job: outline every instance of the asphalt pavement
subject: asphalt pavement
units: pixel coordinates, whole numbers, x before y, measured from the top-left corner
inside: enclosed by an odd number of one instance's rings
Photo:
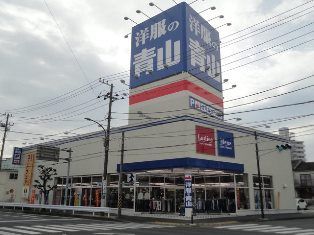
[[[56,216],[39,214],[34,214],[11,211],[4,211],[0,210],[0,235],[17,235],[58,234],[76,234],[121,235],[160,235],[167,234],[176,235],[189,234],[193,235],[204,234],[218,235],[219,234],[234,235],[257,234],[281,234],[304,235],[314,235],[314,219],[310,217],[306,218],[256,221],[237,221],[233,220],[223,221],[213,221],[206,223],[202,223],[191,225],[187,223],[175,223],[156,221],[152,221],[148,222],[143,218],[136,221],[126,221],[104,220],[89,218],[84,218],[64,216],[60,215]]]

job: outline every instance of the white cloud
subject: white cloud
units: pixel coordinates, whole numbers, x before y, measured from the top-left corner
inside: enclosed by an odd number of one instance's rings
[[[102,76],[124,71],[112,79],[128,79],[128,73],[130,57],[130,39],[125,39],[124,35],[130,32],[133,25],[130,21],[122,20],[125,15],[139,23],[146,19],[142,14],[136,14],[135,10],[139,9],[151,16],[160,12],[154,7],[149,7],[147,1],[132,0],[120,2],[112,0],[76,1],[46,0],[57,21],[65,39],[65,41],[43,1],[23,1],[13,0],[0,3],[0,59],[2,67],[0,74],[0,100],[2,104],[0,112],[44,101],[81,86]],[[314,69],[312,63],[314,56],[313,43],[292,50],[246,66],[223,73],[223,78],[228,78],[230,82],[225,84],[225,88],[237,83],[236,89],[224,93],[225,100],[245,95],[304,77],[313,73]],[[230,21],[233,25],[229,27],[220,27],[220,32],[223,43],[256,29],[255,27],[229,37],[224,37],[293,7],[306,1],[305,0],[283,1],[244,0],[238,1],[222,0],[210,3],[201,1],[192,5],[198,12],[214,4],[218,8],[214,11],[208,11],[202,14],[205,19],[209,19],[217,15],[223,14],[225,19],[216,19],[210,22],[214,27]],[[71,112],[64,111],[55,116],[53,113],[96,97],[100,92],[107,89],[99,84],[94,90],[83,93],[71,100],[64,101],[51,107],[22,113],[13,112],[16,124],[12,130],[50,134],[62,132],[88,124],[83,119],[85,115],[98,119],[103,119],[107,109],[104,103],[100,104],[98,109],[79,115],[68,118],[73,121],[46,122],[35,120],[24,121],[23,117],[36,117],[44,115],[48,118],[71,116]],[[227,56],[273,37],[310,22],[314,14],[309,14],[301,19],[226,47],[222,47],[222,57]],[[262,107],[282,103],[291,103],[299,100],[314,99],[311,90],[296,94],[269,100],[242,108]],[[267,48],[294,36],[282,38],[225,60],[223,64]],[[303,110],[297,108],[271,112],[272,118],[297,115]],[[223,67],[223,71],[280,50],[278,47],[271,51],[251,57],[228,66]],[[269,112],[242,115],[244,122],[265,119],[269,119]],[[11,132],[8,139],[28,139],[33,142],[39,141],[37,136],[15,134]],[[269,94],[277,94],[312,83],[309,81],[274,91]],[[273,130],[281,125],[294,126],[299,123],[310,123],[314,119],[309,119],[272,125]],[[314,160],[314,154],[311,150],[312,135],[305,137],[309,159]],[[10,157],[13,145],[21,145],[22,141],[7,142],[6,155]],[[122,112],[128,112],[127,102],[116,104],[113,109]],[[171,6],[172,1],[160,1],[155,3],[164,10]],[[81,133],[99,129],[95,126],[80,129],[74,132]],[[253,98],[231,103],[239,104],[257,99]],[[115,120],[113,125],[119,125],[126,120]],[[279,19],[274,19],[260,25],[264,26]],[[309,27],[293,36],[310,31]],[[117,84],[116,90],[121,90],[126,88]],[[76,58],[72,57],[72,49]],[[226,107],[232,104],[226,102]],[[87,108],[79,111],[83,113]],[[118,116],[123,119],[127,116]],[[300,10],[309,6],[303,6]],[[67,44],[71,45],[71,51]]]

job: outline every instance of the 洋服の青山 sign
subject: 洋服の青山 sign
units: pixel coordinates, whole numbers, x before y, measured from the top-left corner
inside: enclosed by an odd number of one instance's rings
[[[200,126],[196,126],[195,129],[196,133],[196,152],[198,153],[210,155],[215,155],[215,139],[214,130],[210,128]]]
[[[223,120],[223,114],[220,110],[216,109],[211,106],[200,101],[190,96],[189,99],[189,104],[190,108],[198,110],[203,113],[208,115],[211,117],[221,120]]]
[[[14,147],[12,160],[12,164],[16,165],[20,165],[21,163],[22,152],[22,148]]]
[[[217,133],[218,156],[233,157],[233,158],[235,157],[234,144],[234,138],[232,133],[218,130]]]
[[[220,70],[221,72],[220,63],[219,34],[213,27],[187,4],[183,2],[133,27],[132,32],[131,52],[130,75],[130,87],[133,88],[169,77],[184,71],[190,73],[204,82],[221,91]]]
[[[185,200],[185,208],[191,208],[193,207],[192,200],[192,178],[191,174],[185,174],[185,198],[184,196]]]

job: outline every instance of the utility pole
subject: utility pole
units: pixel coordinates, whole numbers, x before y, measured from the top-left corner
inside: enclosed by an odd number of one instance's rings
[[[254,132],[255,140],[256,157],[257,165],[258,176],[259,192],[260,198],[261,214],[261,218],[263,219],[265,218],[264,211],[263,193],[262,190],[262,183],[260,171],[260,161],[258,145],[257,133],[256,131]]]
[[[109,183],[108,174],[108,165],[109,151],[110,131],[111,117],[113,98],[113,84],[110,84],[110,92],[105,95],[104,96],[104,100],[108,98],[109,98],[109,107],[107,121],[107,129],[105,133],[105,139],[104,143],[105,151],[104,168],[103,175],[103,188],[102,201],[102,205],[100,206],[104,206],[107,207],[108,205],[108,192],[107,187]],[[109,85],[108,82],[106,83],[102,80],[100,78],[100,82],[105,83],[103,84]]]
[[[6,115],[6,120],[5,124],[3,123],[1,123],[1,127],[4,127],[4,133],[2,141],[2,145],[0,157],[0,171],[2,167],[2,162],[4,151],[5,143],[7,132],[9,129],[9,127],[14,125],[15,124],[10,124],[9,121],[9,117],[12,116],[11,114],[8,113],[3,115]]]
[[[122,136],[121,151],[120,166],[119,173],[119,177],[118,194],[118,213],[117,215],[119,219],[121,216],[121,209],[123,201],[122,200],[122,185],[123,171],[124,153],[124,136],[125,132],[123,130],[122,132]]]
[[[70,168],[70,164],[72,160],[72,156],[71,155],[73,151],[70,147],[69,149],[63,149],[61,150],[69,153],[69,157],[64,159],[65,160],[67,161],[67,170],[66,185],[65,192],[64,203],[63,203],[66,207],[67,203],[68,192],[69,184],[69,180]]]

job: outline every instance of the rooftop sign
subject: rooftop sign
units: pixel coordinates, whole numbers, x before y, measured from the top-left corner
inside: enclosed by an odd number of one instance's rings
[[[130,73],[130,86],[133,88],[156,81],[163,79],[182,72],[188,72],[208,84],[221,91],[220,61],[219,34],[213,27],[188,5],[183,2],[151,18],[144,22],[133,27],[132,32],[132,37]]]

